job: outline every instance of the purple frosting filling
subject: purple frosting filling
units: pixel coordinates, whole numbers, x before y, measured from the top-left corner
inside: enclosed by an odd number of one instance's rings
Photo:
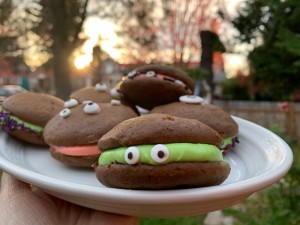
[[[230,143],[223,147],[219,149],[222,150],[223,150],[223,155],[226,155],[226,152],[224,151],[231,149],[233,149],[236,145],[236,143],[240,143],[238,137],[236,136],[231,139],[231,143]]]
[[[35,130],[28,127],[12,118],[11,117],[9,112],[2,110],[0,112],[0,126],[3,130],[7,132],[11,132],[15,130],[19,130],[29,132],[35,134],[40,133],[40,131]]]
[[[236,143],[239,143],[238,137],[236,136],[232,138],[231,143],[227,144],[226,146],[221,149],[224,150],[225,150],[233,148],[236,146]]]

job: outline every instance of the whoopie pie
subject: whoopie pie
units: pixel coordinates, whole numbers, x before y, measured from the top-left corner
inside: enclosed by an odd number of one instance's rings
[[[179,101],[163,105],[158,106],[152,109],[150,113],[164,113],[169,114],[175,116],[187,118],[191,119],[195,119],[209,126],[218,132],[221,136],[223,140],[223,144],[220,148],[227,152],[233,149],[238,142],[238,125],[228,113],[216,105],[204,103],[202,98],[198,96],[191,95],[180,96]]]
[[[136,68],[125,76],[120,84],[118,84],[118,90],[121,96],[133,104],[148,110],[158,105],[166,104],[171,102],[178,101],[179,96],[185,95],[192,94],[194,89],[194,83],[192,79],[183,71],[177,68],[176,67],[158,64],[152,64],[148,65],[144,65]]]
[[[44,137],[47,144],[50,145],[50,152],[54,159],[58,160],[65,165],[77,167],[88,167],[92,168],[92,165],[96,162],[102,152],[97,147],[97,143],[100,138],[116,125],[125,120],[131,118],[138,116],[130,107],[122,105],[119,100],[112,100],[111,103],[98,103],[91,101],[85,101],[81,103],[74,99],[71,99],[65,102],[65,108],[48,122],[44,131]]]
[[[230,165],[223,158],[222,152],[218,148],[222,142],[222,139],[218,132],[197,120],[177,117],[166,114],[158,114],[154,113],[126,120],[116,126],[106,134],[99,139],[98,146],[102,151],[97,164],[94,168],[98,179],[103,185],[114,188],[135,189],[171,189],[199,187],[217,185],[221,184],[228,176],[230,172]]]
[[[5,99],[2,104],[0,108],[0,123],[3,130],[7,132],[14,137],[18,139],[32,144],[41,145],[46,145],[46,144],[43,138],[43,131],[45,126],[50,119],[55,116],[58,112],[64,108],[64,101],[59,98],[49,94],[30,92],[20,93],[11,96]]]

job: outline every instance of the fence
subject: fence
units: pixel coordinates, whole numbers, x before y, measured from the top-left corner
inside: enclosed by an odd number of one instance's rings
[[[240,117],[258,124],[264,127],[269,128],[274,126],[278,126],[283,128],[283,132],[296,138],[300,137],[300,132],[297,131],[300,129],[300,103],[288,102],[289,103],[274,102],[270,102],[260,101],[262,102],[254,101],[227,101],[215,100],[214,104],[222,108],[229,113],[234,116]]]

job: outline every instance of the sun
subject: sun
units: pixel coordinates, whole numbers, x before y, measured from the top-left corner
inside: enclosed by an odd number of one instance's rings
[[[116,27],[113,23],[103,20],[98,19],[100,18],[91,17],[86,20],[83,30],[88,39],[83,45],[75,54],[74,64],[77,69],[83,69],[91,63],[92,59],[92,55],[93,47],[100,44],[102,50],[106,52],[109,56],[115,60],[119,60],[121,56],[119,51],[116,47],[119,40],[115,32]]]
[[[91,61],[90,57],[86,55],[79,55],[77,56],[76,56],[74,60],[74,64],[76,67],[76,68],[80,70],[81,69],[83,69],[89,65]]]

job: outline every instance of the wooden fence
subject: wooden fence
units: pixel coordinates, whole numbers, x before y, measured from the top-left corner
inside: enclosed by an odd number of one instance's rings
[[[212,103],[222,108],[226,111],[232,115],[251,121],[260,125],[267,128],[271,128],[275,126],[281,128],[284,133],[292,136],[296,138],[300,137],[300,131],[299,133],[300,125],[300,103],[288,102],[284,103],[280,102],[252,101],[226,101],[216,100]]]

